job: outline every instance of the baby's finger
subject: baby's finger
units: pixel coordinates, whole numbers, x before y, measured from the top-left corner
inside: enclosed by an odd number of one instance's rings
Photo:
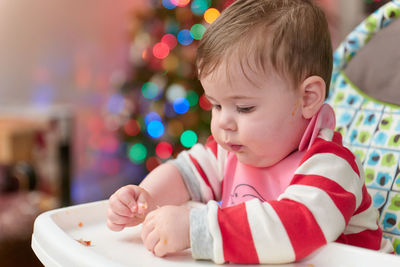
[[[162,257],[166,255],[168,251],[167,250],[167,240],[163,239],[161,239],[154,247],[154,252],[153,250],[154,255],[158,257]]]
[[[123,225],[116,224],[111,221],[108,219],[107,221],[107,225],[109,229],[113,231],[117,231],[117,232],[122,230],[126,227]]]
[[[112,209],[108,209],[107,212],[107,218],[112,222],[116,224],[126,224],[133,218],[131,217],[126,216],[122,216],[120,215],[115,213]]]
[[[147,238],[147,237],[154,229],[154,221],[152,220],[147,220],[147,217],[146,220],[143,222],[142,227],[141,237],[143,241],[144,242]]]
[[[132,217],[133,215],[132,211],[123,203],[120,200],[117,195],[114,195],[110,197],[109,204],[110,209],[115,213],[122,216],[128,216]]]
[[[146,217],[143,223],[145,224],[151,221],[157,216],[158,212],[158,210],[154,210],[152,211],[146,215]]]
[[[125,186],[117,191],[117,196],[120,201],[133,212],[135,212],[137,208],[137,204],[135,199],[136,197],[136,193],[134,188],[129,186]]]
[[[150,251],[154,253],[154,249],[155,245],[159,242],[159,236],[157,231],[155,230],[154,230],[150,232],[143,241],[144,244],[146,248]]]

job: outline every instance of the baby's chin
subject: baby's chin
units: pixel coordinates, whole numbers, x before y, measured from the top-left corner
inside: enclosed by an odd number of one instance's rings
[[[236,154],[238,161],[242,163],[243,164],[248,165],[252,167],[261,168],[265,168],[270,167],[274,165],[280,161],[281,159],[272,158],[264,157],[252,157],[243,153],[236,153]]]

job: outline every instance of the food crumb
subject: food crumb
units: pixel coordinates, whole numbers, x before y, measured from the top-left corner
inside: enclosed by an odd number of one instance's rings
[[[139,208],[143,210],[147,210],[148,206],[147,207],[147,203],[139,203]]]
[[[81,223],[80,221],[78,224],[79,227],[82,227],[83,225],[82,221]]]
[[[164,245],[167,244],[167,240],[165,239],[162,241]]]
[[[91,246],[91,241],[88,241],[81,239],[77,240],[75,241],[77,241],[83,245],[87,246]]]
[[[307,266],[305,267],[314,267],[314,264],[307,264]]]

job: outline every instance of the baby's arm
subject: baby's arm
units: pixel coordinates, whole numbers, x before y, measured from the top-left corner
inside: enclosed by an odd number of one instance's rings
[[[128,185],[123,187],[118,190],[110,197],[109,204],[109,208],[107,214],[108,219],[107,224],[110,229],[116,231],[120,231],[128,226],[133,226],[142,223],[147,214],[159,206],[170,205],[178,205],[182,204],[190,199],[188,191],[177,168],[172,164],[166,163],[159,166],[150,173],[148,175],[139,186],[133,185]]]
[[[152,197],[154,201],[157,206],[172,205],[180,205],[190,200],[189,193],[181,175],[179,171],[172,163],[166,163],[159,166],[155,169],[141,182],[139,186],[148,192]]]

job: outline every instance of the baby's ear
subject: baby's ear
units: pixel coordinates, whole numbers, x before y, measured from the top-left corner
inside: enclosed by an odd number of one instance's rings
[[[300,86],[302,101],[302,114],[305,119],[311,119],[319,110],[323,104],[325,100],[326,89],[326,85],[324,81],[321,77],[317,76],[310,76],[304,80]]]

